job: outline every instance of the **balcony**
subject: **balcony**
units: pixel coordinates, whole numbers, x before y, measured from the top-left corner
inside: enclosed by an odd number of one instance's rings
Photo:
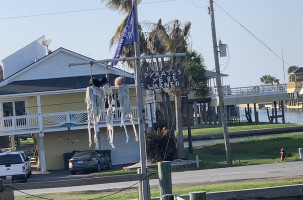
[[[40,130],[40,128],[45,132],[72,130],[87,129],[87,116],[88,118],[87,110],[83,110],[79,111],[64,112],[54,113],[46,113],[39,115],[38,114],[32,115],[15,116],[5,117],[0,118],[0,136],[13,135],[33,133],[38,133]],[[99,128],[106,127],[106,110],[101,110],[100,118],[97,127]],[[121,117],[120,108],[116,108],[114,116],[114,126],[120,126],[121,121]],[[136,124],[138,124],[138,108],[133,106],[133,116]],[[148,112],[146,108],[145,117],[148,120]],[[131,124],[129,118],[126,119],[126,124]],[[42,121],[40,126],[39,121]],[[148,123],[149,121],[145,121]]]
[[[286,90],[286,84],[279,84],[275,85],[265,85],[246,87],[230,88],[230,86],[223,86],[222,89],[223,96],[227,96],[234,95],[232,96],[241,95],[256,95],[261,94],[276,93],[285,92]],[[218,88],[215,87],[209,94],[213,96],[217,96],[218,94]]]

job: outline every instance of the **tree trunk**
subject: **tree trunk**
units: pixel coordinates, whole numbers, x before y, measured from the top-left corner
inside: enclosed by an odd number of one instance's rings
[[[165,92],[166,101],[166,105],[165,106],[167,107],[168,111],[168,122],[169,126],[168,124],[168,130],[169,128],[172,132],[174,130],[173,121],[173,117],[172,108],[170,100],[170,98],[169,94]]]
[[[188,151],[189,153],[193,153],[192,139],[191,134],[191,121],[192,117],[190,117],[190,109],[191,109],[189,104],[188,95],[187,95],[183,98],[182,99],[182,111],[185,115],[186,112],[186,119],[188,134]]]
[[[168,110],[168,105],[167,105],[165,92],[162,90],[161,92],[162,102],[164,114],[164,121],[165,119],[167,129],[170,129],[169,119]]]
[[[181,94],[180,92],[176,92],[175,95],[175,105],[176,119],[176,123],[177,141],[177,150],[178,158],[181,159],[185,158],[184,142],[183,138],[182,125],[182,117],[181,100]]]

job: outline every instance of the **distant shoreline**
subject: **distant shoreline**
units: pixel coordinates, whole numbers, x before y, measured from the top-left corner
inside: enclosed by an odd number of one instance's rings
[[[251,136],[258,136],[262,135],[279,134],[286,133],[299,132],[303,132],[303,126],[295,126],[293,127],[289,127],[275,128],[263,129],[259,129],[243,131],[237,131],[229,132],[229,137],[232,138],[237,138]],[[214,134],[200,135],[196,135],[192,136],[192,141],[206,140],[219,139],[223,139],[223,133],[216,133]],[[188,141],[188,137],[186,136],[184,136],[184,141]]]

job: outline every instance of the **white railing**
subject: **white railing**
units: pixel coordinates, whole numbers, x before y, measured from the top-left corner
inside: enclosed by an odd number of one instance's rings
[[[266,85],[254,86],[246,87],[230,88],[230,86],[222,86],[222,92],[224,96],[235,95],[247,95],[262,94],[269,93],[286,91],[286,84],[276,84],[274,85]],[[218,88],[210,88],[210,89],[209,95],[211,96],[218,95]]]
[[[68,126],[87,125],[87,110],[83,110],[81,111],[62,112],[54,113],[50,113],[42,114],[43,128],[47,128],[64,127]],[[9,131],[17,131],[35,129],[39,129],[39,115],[35,114],[37,115],[33,115],[13,116],[0,118],[0,132]],[[106,123],[106,110],[101,110],[99,124]],[[114,117],[114,121],[120,121],[121,117],[120,108],[116,108]],[[138,108],[133,105],[133,118],[136,119],[138,118]]]

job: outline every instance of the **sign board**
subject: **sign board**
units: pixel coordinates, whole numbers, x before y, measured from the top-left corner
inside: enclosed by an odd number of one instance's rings
[[[146,96],[145,98],[145,102],[148,104],[154,103],[154,97],[152,96]]]
[[[144,72],[143,74],[142,81],[145,89],[152,90],[167,88],[179,87],[184,85],[184,70],[182,69],[168,69],[170,70],[158,71],[154,71]]]

